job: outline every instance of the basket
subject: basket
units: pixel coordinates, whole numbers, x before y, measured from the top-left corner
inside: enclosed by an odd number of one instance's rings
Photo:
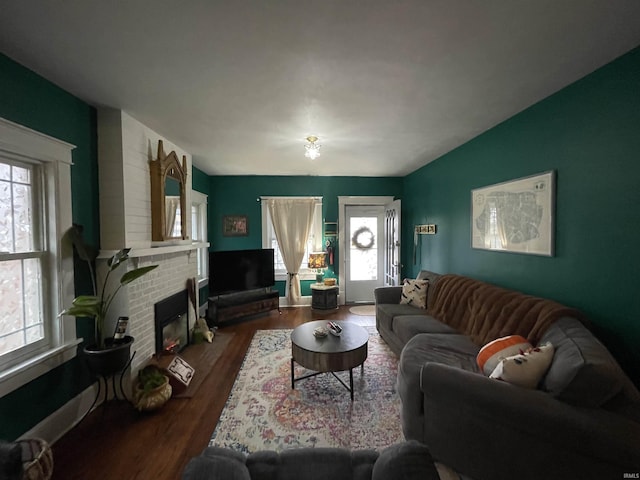
[[[23,480],[47,480],[51,479],[53,472],[53,454],[49,445],[46,441],[39,439],[25,439],[16,441],[16,443],[20,444],[22,449],[23,475]]]

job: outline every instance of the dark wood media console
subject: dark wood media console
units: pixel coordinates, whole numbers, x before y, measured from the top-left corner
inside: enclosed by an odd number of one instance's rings
[[[221,295],[212,296],[208,298],[207,323],[211,326],[217,326],[224,322],[269,311],[276,309],[280,312],[279,303],[279,291],[266,288],[261,289],[237,292]]]

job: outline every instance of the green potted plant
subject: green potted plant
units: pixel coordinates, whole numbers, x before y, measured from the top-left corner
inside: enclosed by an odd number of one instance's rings
[[[94,295],[80,295],[74,299],[71,306],[62,311],[60,315],[68,315],[93,319],[95,331],[95,342],[84,347],[84,352],[91,370],[95,373],[102,375],[109,375],[122,370],[129,361],[130,347],[134,339],[130,336],[126,336],[121,342],[114,342],[112,338],[107,338],[105,330],[105,321],[111,305],[114,299],[121,288],[146,274],[158,266],[154,265],[137,268],[127,271],[122,275],[116,288],[113,292],[108,291],[110,276],[117,268],[129,260],[129,248],[122,249],[112,256],[107,262],[108,270],[98,296],[97,291],[96,277],[92,264],[97,257],[98,251],[93,247],[86,245],[82,237],[81,227],[74,225],[67,233],[77,252],[79,257],[88,263]]]
[[[172,388],[169,382],[169,379],[160,368],[154,365],[148,365],[139,371],[137,381],[133,387],[133,398],[132,402],[139,411],[149,411],[157,409],[164,405],[168,401],[172,394]]]

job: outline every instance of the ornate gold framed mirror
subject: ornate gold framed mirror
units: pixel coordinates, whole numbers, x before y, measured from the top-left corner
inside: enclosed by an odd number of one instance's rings
[[[166,155],[163,149],[163,142],[159,139],[157,160],[150,160],[151,189],[152,233],[152,241],[162,241],[188,238],[187,232],[186,187],[187,167],[186,156],[183,155],[181,164],[175,151]]]

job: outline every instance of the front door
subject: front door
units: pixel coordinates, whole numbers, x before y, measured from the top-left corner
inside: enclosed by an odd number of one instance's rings
[[[385,256],[384,227],[385,207],[381,205],[347,205],[345,209],[345,297],[346,303],[374,303],[374,288],[384,285],[384,260]]]
[[[385,221],[384,228],[385,236],[384,283],[385,286],[395,286],[401,284],[401,277],[402,267],[400,254],[401,238],[400,222],[401,216],[401,200],[395,200],[385,207]]]

